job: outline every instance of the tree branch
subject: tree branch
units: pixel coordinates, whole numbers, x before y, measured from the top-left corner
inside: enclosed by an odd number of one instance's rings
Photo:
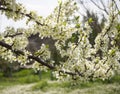
[[[100,0],[101,3],[103,7],[103,11],[107,12],[105,13],[109,15],[109,12],[108,12],[104,3],[102,0]]]
[[[91,1],[92,3],[101,10],[104,11],[108,16],[109,14],[105,8],[101,8],[99,5],[92,0]],[[104,7],[104,4],[102,4],[103,6]]]
[[[45,66],[52,70],[56,70],[55,66],[53,66],[47,63],[43,60],[42,59],[37,57],[33,55],[28,55],[27,58],[30,59],[34,60],[43,65],[44,66]],[[13,50],[11,45],[8,44],[2,41],[0,41],[0,46],[4,47],[9,50],[10,50],[14,53],[18,55],[25,55],[25,53],[23,51],[19,50]],[[77,73],[69,72],[61,70],[58,72],[60,72],[73,76],[77,75]],[[79,74],[79,76],[80,76],[80,75]]]
[[[14,33],[16,34],[11,35],[13,34],[10,35],[8,34],[4,36],[5,38],[10,37],[12,38],[23,34],[24,33]]]
[[[0,41],[0,46],[4,47],[9,50],[10,50],[14,53],[18,55],[25,55],[25,53],[23,51],[19,50],[13,50],[11,45],[8,44],[2,41]],[[27,58],[30,59],[34,60],[49,68],[52,69],[56,68],[55,67],[46,63],[46,62],[39,58],[32,55],[28,55]]]
[[[59,21],[61,10],[62,3],[60,3],[58,12],[57,23],[59,23]]]
[[[120,11],[118,7],[117,2],[114,0],[112,0],[115,5],[118,12]]]
[[[17,14],[20,14],[27,17],[32,20],[32,19],[39,25],[44,26],[48,26],[45,24],[43,24],[36,20],[35,20],[34,16],[33,18],[31,14],[27,14],[20,11],[19,10],[15,11],[12,9],[8,9],[10,8],[0,6],[0,10],[11,12],[13,12]]]

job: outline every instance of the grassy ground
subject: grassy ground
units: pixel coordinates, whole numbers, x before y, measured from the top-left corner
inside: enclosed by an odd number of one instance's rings
[[[42,77],[38,75],[35,75],[33,71],[31,70],[23,70],[19,72],[13,74],[13,77],[7,78],[2,76],[2,73],[0,73],[0,94],[120,94],[120,76],[116,76],[111,79],[112,80],[100,81],[100,80],[93,82],[80,82],[76,85],[73,85],[73,83],[69,81],[70,82],[59,82],[55,80],[53,81],[50,80],[50,72],[47,73],[43,72],[42,75],[43,73]]]

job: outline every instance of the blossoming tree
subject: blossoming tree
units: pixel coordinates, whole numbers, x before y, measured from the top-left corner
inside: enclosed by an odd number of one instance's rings
[[[116,8],[116,6],[114,2],[110,7],[110,11],[109,16],[101,33],[99,33],[95,40],[94,39],[95,43],[92,47],[89,41],[89,36],[91,32],[92,29],[90,28],[89,23],[93,20],[88,20],[85,24],[84,29],[81,25],[81,23],[79,19],[80,18],[77,14],[78,9],[76,2],[73,0],[59,1],[59,6],[55,8],[53,13],[51,13],[48,17],[44,18],[40,16],[39,16],[33,11],[28,11],[21,5],[23,4],[16,3],[15,0],[0,0],[0,13],[5,15],[8,19],[14,19],[12,20],[17,21],[21,20],[26,17],[27,18],[26,25],[27,25],[31,22],[33,23],[31,27],[22,29],[18,28],[18,29],[11,27],[6,28],[5,32],[0,34],[0,55],[2,58],[11,62],[17,62],[23,65],[25,65],[31,61],[32,60],[34,61],[33,68],[37,69],[38,70],[49,70],[47,69],[53,70],[53,71],[57,78],[62,79],[66,78],[69,79],[83,79],[87,80],[96,78],[105,79],[109,78],[114,75],[115,71],[118,71],[120,68],[120,62],[119,64],[120,56],[120,47],[118,41],[119,43],[120,37],[120,27],[118,17],[119,19],[119,12]],[[51,38],[55,41],[54,45],[60,54],[62,58],[63,59],[59,61],[59,63],[54,62],[54,59],[51,58],[51,51],[49,50],[49,46],[44,44],[40,47],[40,49],[33,53],[32,53],[26,49],[26,48],[28,44],[28,37],[35,34],[39,34],[40,39],[45,38]]]

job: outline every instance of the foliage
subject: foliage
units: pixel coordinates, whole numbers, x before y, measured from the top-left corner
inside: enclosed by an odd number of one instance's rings
[[[105,26],[103,27],[101,32],[97,35],[95,39],[95,43],[93,46],[90,44],[89,37],[92,30],[90,26],[91,19],[87,23],[86,21],[84,29],[82,28],[80,23],[79,17],[77,14],[78,8],[76,2],[73,0],[67,0],[64,2],[59,3],[59,6],[55,8],[54,12],[49,15],[48,17],[44,18],[40,16],[36,16],[38,15],[36,13],[32,11],[28,12],[22,5],[23,4],[18,4],[13,0],[0,0],[0,9],[1,13],[6,15],[7,18],[12,19],[15,21],[20,20],[26,17],[28,18],[26,22],[27,25],[30,21],[34,22],[32,26],[27,29],[22,29],[18,28],[17,30],[11,27],[7,27],[5,32],[0,34],[0,56],[6,60],[7,60],[12,63],[13,62],[17,62],[21,64],[21,65],[25,65],[31,61],[35,61],[32,67],[36,70],[43,70],[47,71],[49,69],[53,70],[55,75],[56,75],[56,78],[64,80],[74,79],[75,80],[93,80],[97,78],[103,79],[104,80],[112,77],[116,71],[120,69],[120,62],[119,64],[120,56],[120,50],[118,46],[117,44],[116,46],[116,40],[118,40],[119,33],[119,29],[115,29],[119,22],[118,20],[119,12],[116,8],[114,2],[113,4],[110,8],[111,11],[110,11],[108,19],[105,23]],[[26,48],[28,44],[28,37],[35,34],[39,34],[39,37],[42,39],[46,37],[51,38],[56,41],[55,42],[55,46],[61,56],[65,60],[60,60],[58,65],[51,57],[51,51],[49,50],[49,46],[42,44],[42,45],[39,50],[38,50],[34,53],[32,53],[26,49]],[[76,38],[74,37],[77,36]]]

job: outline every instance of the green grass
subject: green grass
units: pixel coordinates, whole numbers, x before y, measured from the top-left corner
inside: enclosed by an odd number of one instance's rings
[[[46,87],[48,87],[49,84],[48,83],[46,80],[44,80],[39,82],[30,89],[35,90],[43,90],[44,91]]]
[[[40,88],[43,88],[45,86],[44,83],[43,79],[46,80],[51,80],[51,76],[50,78],[51,74],[51,72],[50,71],[46,72],[41,72],[41,76],[40,74],[36,74],[33,70],[34,69],[24,69],[17,72],[14,72],[12,75],[12,77],[4,77],[2,72],[0,72],[0,90],[4,90],[2,89],[16,85],[25,84],[35,83],[39,83],[38,82],[42,84]]]
[[[23,70],[13,73],[13,77],[21,77],[28,76],[32,74],[33,74],[33,70],[29,69],[23,69]]]
[[[23,70],[16,72],[15,71],[12,75],[12,77],[3,77],[3,73],[0,72],[0,86],[2,86],[6,84],[6,87],[8,84],[8,87],[11,83],[13,85],[16,84],[25,84],[37,82],[42,80],[42,79],[46,80],[44,79],[49,80],[51,80],[51,72],[50,71],[46,72],[41,72],[40,74],[36,74],[32,69],[23,69]]]
[[[37,84],[32,87],[32,90],[40,90],[38,89],[44,90],[48,88],[48,89],[53,88],[65,88],[73,90],[79,88],[79,89],[82,88],[80,89],[85,88],[91,87],[95,85],[95,83],[93,84],[89,82],[87,83],[79,83],[79,85],[75,85],[71,82],[49,82],[45,80],[44,80],[42,81],[41,81],[37,83],[35,83]]]
[[[71,87],[71,83],[67,82],[61,82],[63,83],[57,82],[48,82],[47,80],[44,80],[40,81],[33,86],[32,89],[33,90],[40,90],[38,89],[44,90],[48,88],[50,89],[51,88],[67,88]]]
[[[51,89],[59,88],[63,88],[66,92],[70,92],[75,90],[78,89],[88,89],[86,94],[95,94],[94,92],[96,92],[96,94],[100,94],[102,94],[97,92],[103,92],[103,94],[120,94],[117,92],[120,92],[120,75],[118,75],[113,77],[109,80],[104,80],[104,81],[99,79],[94,81],[82,82],[78,82],[75,86],[75,83],[74,85],[72,81],[64,82],[49,82],[46,80],[36,83],[32,88],[32,90],[38,90],[49,91]],[[111,88],[106,88],[109,87]],[[113,88],[112,86],[113,84]]]
[[[59,92],[64,91],[64,94],[70,94],[68,93],[73,94],[119,94],[120,90],[120,84],[115,82],[113,83],[104,83],[103,81],[99,82],[101,81],[97,82],[98,81],[94,82],[80,82],[79,84],[75,85],[74,85],[70,82],[51,82],[53,83],[46,81],[42,81],[37,83],[31,88],[32,91],[36,91],[41,90],[41,91],[48,92],[53,90],[54,92],[54,90],[59,93]],[[83,93],[78,93],[78,92],[82,92]],[[61,91],[59,91],[60,89]],[[60,94],[62,94],[61,92]],[[74,93],[71,93],[72,92]]]
[[[16,81],[22,84],[25,84],[32,83],[40,81],[39,77],[36,75],[32,75],[23,77],[17,79]]]
[[[2,73],[0,73],[0,91],[8,87],[15,86],[13,85],[18,85],[34,83],[36,84],[34,85],[30,88],[32,93],[34,91],[38,91],[40,90],[44,92],[48,92],[53,90],[54,91],[60,91],[58,92],[64,91],[64,93],[63,92],[61,93],[57,93],[59,94],[70,94],[68,93],[73,94],[119,94],[120,90],[120,75],[117,75],[108,80],[103,81],[99,79],[98,79],[94,81],[84,82],[80,82],[80,81],[74,84],[75,81],[57,82],[59,81],[53,80],[52,82],[50,75],[51,77],[51,73],[50,71],[46,72],[42,72],[42,76],[38,75],[40,74],[35,74],[33,70],[29,70],[25,69],[27,70],[23,70],[13,73],[13,77],[8,77],[10,78],[4,77],[3,78]],[[84,93],[81,93],[82,92]]]
[[[40,79],[39,75],[36,75],[32,69],[25,69],[20,71],[19,71],[12,74],[12,77],[4,77],[2,72],[0,72],[0,90],[5,89],[3,88],[9,87],[20,84],[25,84],[34,83],[40,81]]]
[[[106,82],[111,83],[119,83],[120,85],[120,75],[117,75],[111,78],[111,79],[106,81]]]

